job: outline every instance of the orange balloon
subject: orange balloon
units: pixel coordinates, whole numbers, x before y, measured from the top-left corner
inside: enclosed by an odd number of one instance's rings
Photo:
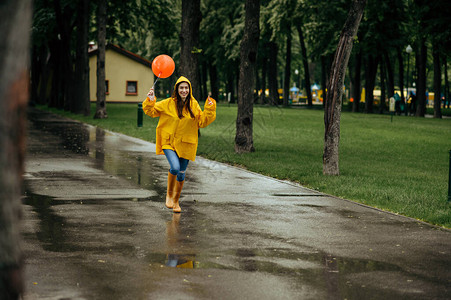
[[[159,78],[166,78],[172,75],[175,69],[175,64],[173,60],[170,56],[163,54],[158,56],[153,60],[152,65],[152,70],[155,75]]]

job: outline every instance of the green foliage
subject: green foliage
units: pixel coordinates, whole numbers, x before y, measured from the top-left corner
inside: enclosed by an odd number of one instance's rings
[[[178,34],[180,30],[180,24],[181,14],[176,0],[136,0],[134,1],[110,1],[108,9],[108,22],[107,41],[118,44],[128,50],[144,57],[150,59],[162,53],[168,53],[172,56],[179,51],[178,46]]]
[[[305,20],[306,38],[308,42],[308,48],[311,49],[312,57],[316,59],[323,55],[329,55],[334,53],[338,42],[339,36],[347,16],[351,2],[343,0],[323,1],[318,1],[306,0],[303,9],[305,14],[308,16]]]
[[[377,115],[342,113],[340,151],[340,176],[322,176],[322,162],[324,123],[322,110],[294,109],[285,109],[258,106],[254,108],[254,144],[257,152],[239,155],[234,152],[235,127],[237,107],[219,104],[217,112],[217,119],[213,124],[201,131],[198,154],[208,158],[243,167],[247,169],[277,178],[295,181],[313,189],[333,195],[447,227],[451,228],[451,209],[447,201],[449,154],[451,147],[451,119],[433,119],[395,116],[392,123],[389,115]],[[112,104],[108,108],[109,119],[99,120],[56,111],[67,116],[111,130],[154,142],[156,125],[158,120],[144,117],[144,128],[136,128],[136,105]]]
[[[48,40],[54,31],[56,26],[56,19],[55,14],[53,9],[46,6],[38,5],[41,3],[37,0],[34,9],[34,14],[33,19],[32,30],[33,44],[38,47],[45,46]]]

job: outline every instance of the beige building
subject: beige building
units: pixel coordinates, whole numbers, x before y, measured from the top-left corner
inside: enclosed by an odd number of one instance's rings
[[[154,80],[154,75],[151,68],[151,62],[114,44],[107,44],[105,56],[106,90],[106,102],[125,102],[138,103],[144,100],[148,91],[152,87]],[[89,50],[90,86],[90,100],[96,102],[96,94],[97,80],[96,76],[97,62],[97,49],[94,47]]]

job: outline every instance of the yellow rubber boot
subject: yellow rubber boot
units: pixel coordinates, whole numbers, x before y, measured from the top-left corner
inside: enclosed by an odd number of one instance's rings
[[[174,190],[176,182],[176,179],[177,175],[174,175],[169,172],[168,171],[167,189],[166,200],[166,204],[165,204],[167,208],[173,208],[174,204]]]
[[[173,208],[173,212],[175,213],[179,213],[181,212],[181,208],[179,204],[179,200],[180,196],[184,183],[184,181],[176,181],[173,197],[174,203]]]

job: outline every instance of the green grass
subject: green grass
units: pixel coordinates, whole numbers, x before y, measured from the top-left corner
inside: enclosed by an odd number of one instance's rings
[[[229,106],[221,104],[218,107],[216,121],[206,128],[201,130],[201,137],[199,141],[198,155],[211,159],[243,167],[249,170],[277,178],[295,181],[307,187],[326,193],[411,217],[451,229],[451,205],[447,202],[449,163],[449,150],[451,150],[451,119],[435,119],[395,116],[392,123],[389,115],[342,113],[341,122],[340,163],[340,176],[322,176],[322,163],[324,126],[322,110],[254,106],[254,145],[257,152],[237,155],[234,150],[235,125],[237,108],[233,105]],[[158,120],[144,116],[144,128],[136,128],[137,104],[109,104],[107,108],[109,119],[98,120],[51,109],[56,113],[113,131],[140,138],[151,142],[155,142],[155,130]]]

